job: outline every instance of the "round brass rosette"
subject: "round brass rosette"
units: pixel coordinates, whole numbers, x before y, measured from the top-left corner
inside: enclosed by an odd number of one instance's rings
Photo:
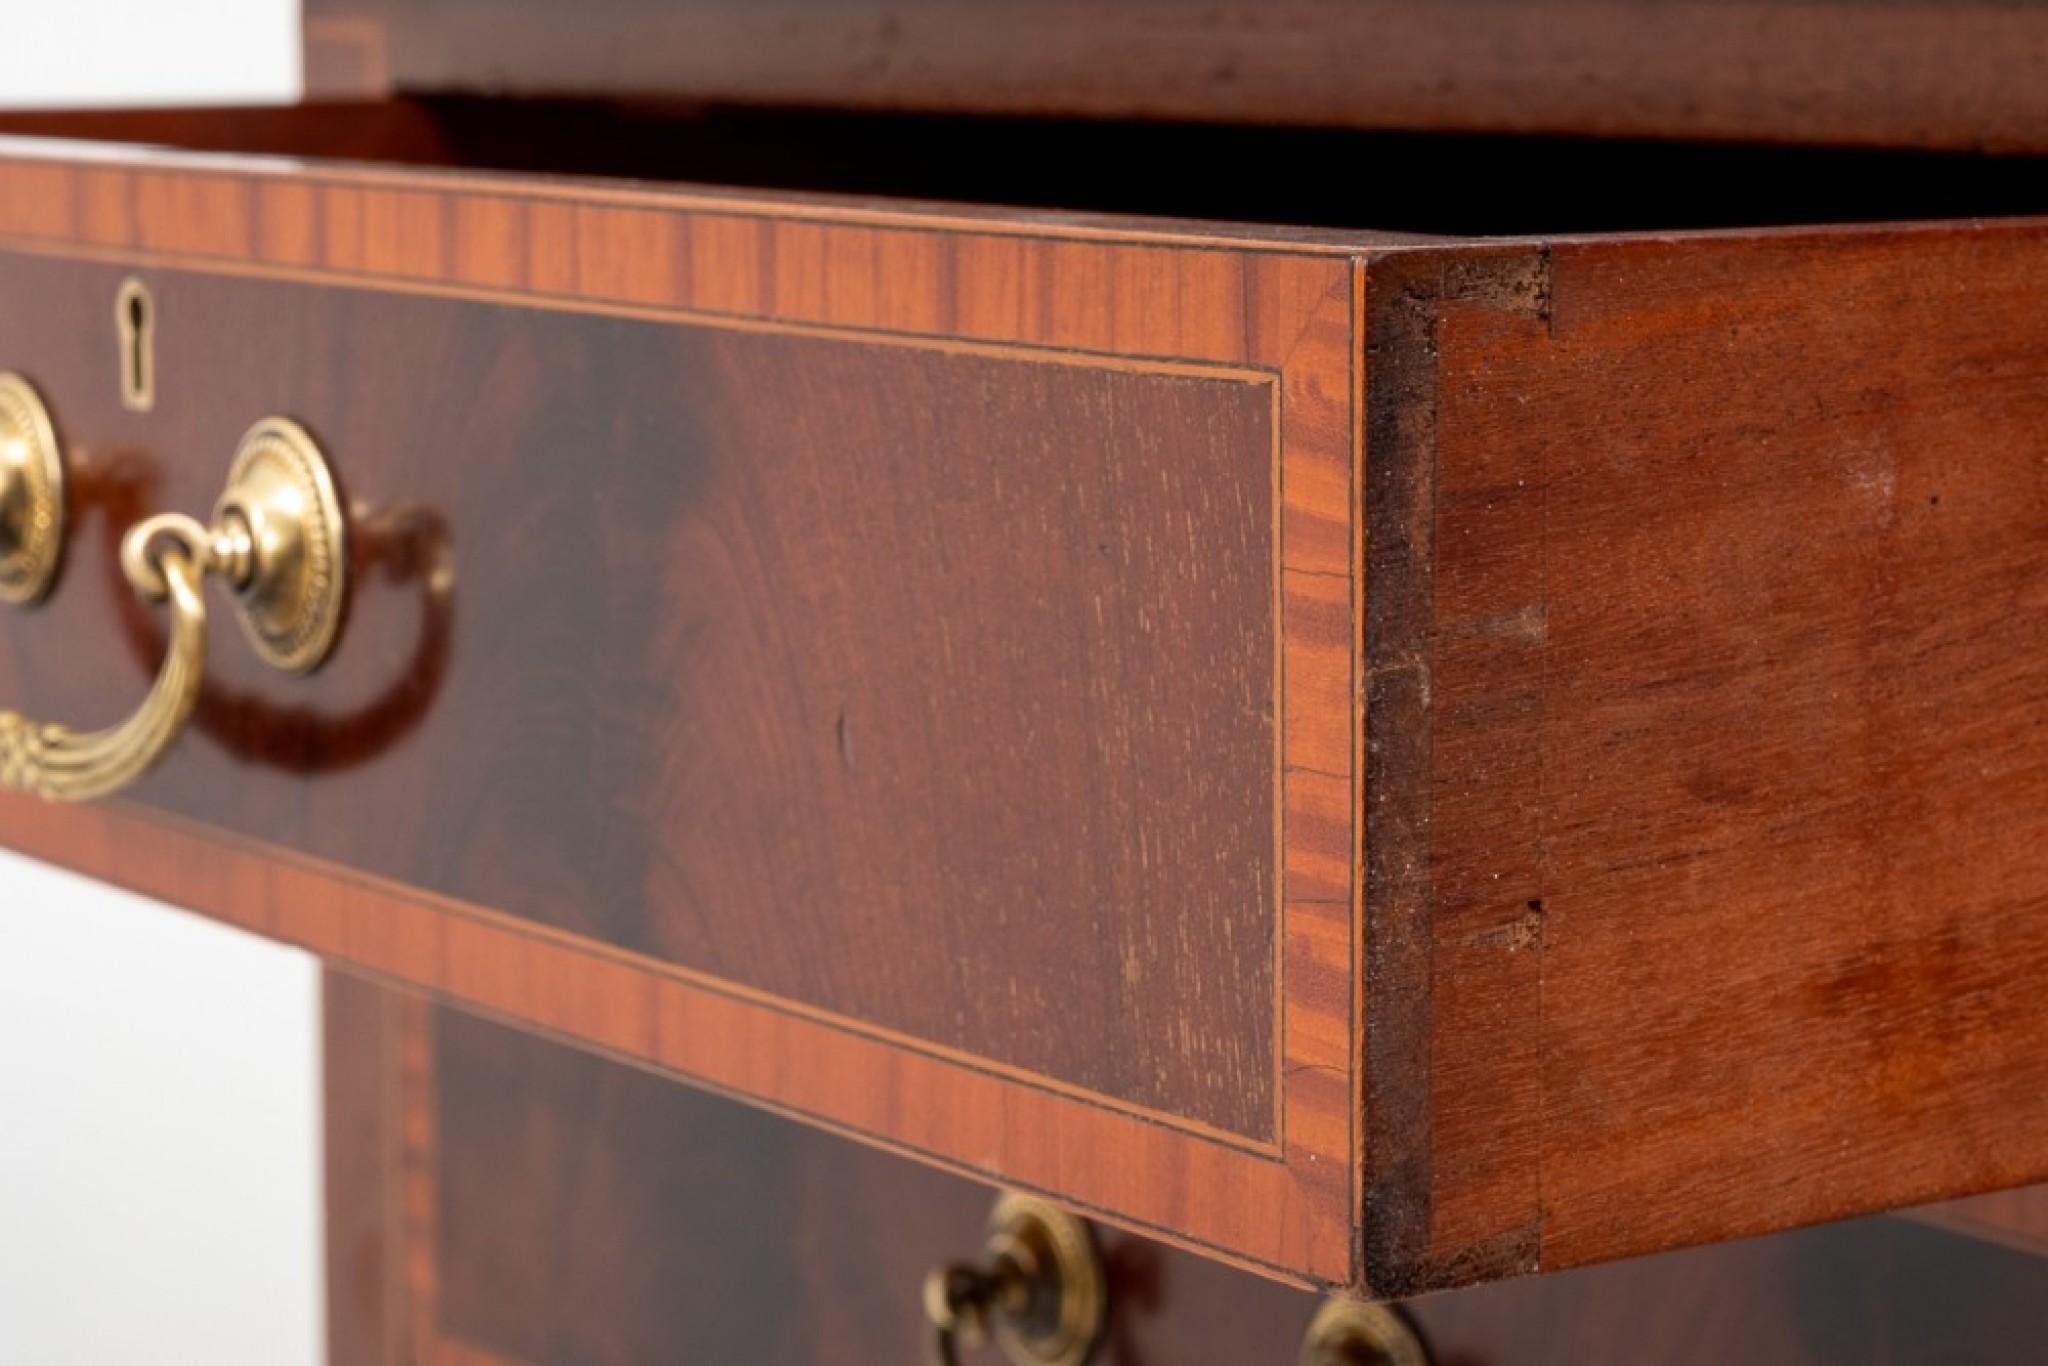
[[[1307,1330],[1297,1366],[1432,1366],[1427,1348],[1407,1319],[1397,1310],[1384,1305],[1332,1298],[1324,1303]]]
[[[233,459],[226,488],[214,510],[215,526],[247,533],[249,554],[247,565],[229,570],[241,628],[260,658],[282,670],[304,674],[324,661],[340,628],[345,604],[346,524],[335,482],[317,443],[300,425],[282,417],[259,421],[243,438]]]
[[[62,456],[47,409],[33,386],[22,375],[0,372],[0,601],[26,605],[40,600],[50,589],[61,561],[65,527],[65,483]]]
[[[926,1358],[930,1366],[960,1366],[959,1348],[980,1346],[992,1340],[1012,1366],[1086,1366],[1103,1334],[1107,1315],[1107,1278],[1087,1223],[1038,1199],[1012,1193],[1001,1196],[990,1216],[980,1265],[957,1263],[936,1268],[926,1280],[924,1302],[929,1329]]]
[[[1087,1223],[1032,1197],[1012,1193],[1003,1195],[991,1213],[986,1243],[992,1252],[1013,1257],[1036,1272],[1028,1278],[1029,1295],[1017,1311],[996,1318],[994,1338],[1011,1362],[1048,1366],[1083,1366],[1104,1330],[1108,1294],[1103,1268]]]

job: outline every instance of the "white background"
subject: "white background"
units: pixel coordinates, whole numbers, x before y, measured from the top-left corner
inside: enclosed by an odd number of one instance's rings
[[[323,1360],[317,971],[307,957],[0,852],[0,1362],[7,1366],[290,1366]],[[300,91],[296,0],[0,0],[0,105],[287,102]],[[0,357],[0,368],[33,363],[31,358]],[[95,725],[114,718],[62,718]]]
[[[282,102],[296,101],[301,90],[298,0],[208,0],[197,4],[162,0],[0,0],[0,105],[13,106]]]
[[[12,855],[0,853],[0,1362],[12,1366],[289,1366],[323,1359],[316,972],[306,956]]]

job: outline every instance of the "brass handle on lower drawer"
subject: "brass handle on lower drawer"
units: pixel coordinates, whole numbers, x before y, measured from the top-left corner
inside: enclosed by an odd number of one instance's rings
[[[143,775],[181,734],[205,682],[207,620],[203,580],[215,574],[232,587],[244,632],[265,662],[289,672],[309,672],[325,660],[339,627],[346,586],[345,522],[326,459],[308,433],[287,419],[270,418],[256,424],[242,439],[210,526],[176,513],[150,517],[125,534],[119,559],[130,586],[145,602],[169,604],[173,629],[155,683],[136,712],[109,729],[86,733],[0,709],[0,784],[55,800],[83,801],[111,794]],[[40,600],[54,579],[63,548],[65,518],[64,460],[47,411],[32,384],[12,373],[0,375],[0,598],[26,604]]]
[[[1431,1357],[1427,1347],[1406,1315],[1389,1306],[1333,1298],[1325,1302],[1307,1330],[1298,1360],[1298,1366],[1429,1366]]]
[[[1104,1270],[1091,1233],[1084,1221],[1030,1197],[1010,1193],[998,1200],[989,1221],[982,1266],[956,1264],[933,1270],[924,1286],[930,1366],[958,1366],[957,1343],[977,1344],[993,1337],[1009,1360],[1019,1366],[1081,1366],[1091,1357],[1105,1327],[1107,1302]]]

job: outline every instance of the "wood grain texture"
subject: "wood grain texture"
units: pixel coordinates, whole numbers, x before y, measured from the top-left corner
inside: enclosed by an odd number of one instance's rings
[[[154,625],[119,592],[112,542],[142,507],[205,507],[239,428],[260,411],[286,410],[324,436],[358,512],[360,592],[336,663],[309,683],[266,678],[223,629],[196,734],[120,806],[86,813],[8,804],[8,841],[316,950],[885,1143],[1070,1198],[1290,1274],[1343,1282],[1352,1275],[1352,972],[1354,265],[1347,255],[1143,225],[976,223],[960,215],[318,168],[229,170],[167,156],[135,163],[18,159],[0,171],[7,351],[28,355],[82,464],[80,542],[48,609],[8,620],[7,692],[48,715],[118,714],[154,661]],[[158,410],[126,415],[109,383],[104,301],[135,270],[158,295]]]
[[[1988,0],[1552,0],[1241,0],[1220,4],[1070,0],[617,0],[567,7],[541,0],[470,0],[424,5],[388,0],[307,0],[305,34],[309,88],[328,95],[381,95],[394,90],[661,94],[702,100],[968,112],[1880,145],[2048,151],[2048,94],[2037,74],[2048,57],[2048,21],[2035,6]]]
[[[2048,1024],[2034,985],[2048,961],[2048,623],[2047,336],[2042,327],[2048,233],[2026,224],[1664,241],[1585,240],[1399,258],[1369,277],[1369,369],[1368,766],[1368,1261],[1394,1289],[1620,1256],[2041,1178]]]
[[[402,1356],[340,1359],[347,1366],[400,1362],[778,1362],[884,1366],[918,1359],[918,1289],[930,1265],[974,1251],[993,1192],[455,1011],[405,1009],[397,1034],[329,1030],[330,1070],[361,1070],[363,1053],[382,1050],[374,1069],[414,1076],[406,1115],[369,1147],[329,1149],[349,1178],[334,1187],[345,1209],[369,1158],[389,1164],[383,1179],[425,1197],[389,1236],[429,1256],[418,1261]],[[1921,1359],[2003,1366],[2032,1361],[2048,1319],[2034,1259],[1896,1220],[1869,1220],[1425,1298],[1405,1307],[1441,1362],[1477,1366],[1623,1361],[1672,1366],[1763,1360],[1792,1366]],[[1114,1307],[1102,1366],[1222,1366],[1291,1361],[1315,1297],[1127,1234],[1101,1230]],[[336,1340],[351,1330],[342,1310],[383,1287],[343,1264],[332,1268]],[[372,991],[329,976],[330,990]]]

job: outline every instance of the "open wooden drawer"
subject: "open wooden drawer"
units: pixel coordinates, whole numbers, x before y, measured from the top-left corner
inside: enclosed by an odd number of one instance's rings
[[[16,130],[191,143],[184,152],[25,137],[0,146],[0,360],[46,402],[68,471],[62,572],[39,607],[0,612],[0,702],[40,721],[103,725],[138,705],[166,632],[122,577],[119,540],[145,514],[210,509],[240,437],[258,418],[290,417],[325,449],[349,509],[347,618],[324,669],[291,679],[258,662],[220,609],[190,728],[143,779],[98,806],[0,798],[0,841],[490,1014],[1283,1277],[1391,1294],[1613,1257],[2048,1178],[2048,333],[2048,226],[2039,219],[1479,240],[552,178],[529,111],[475,155],[485,110],[408,105],[350,112],[12,119]],[[711,122],[631,127],[650,161],[755,167]],[[230,154],[367,155],[386,165]]]

